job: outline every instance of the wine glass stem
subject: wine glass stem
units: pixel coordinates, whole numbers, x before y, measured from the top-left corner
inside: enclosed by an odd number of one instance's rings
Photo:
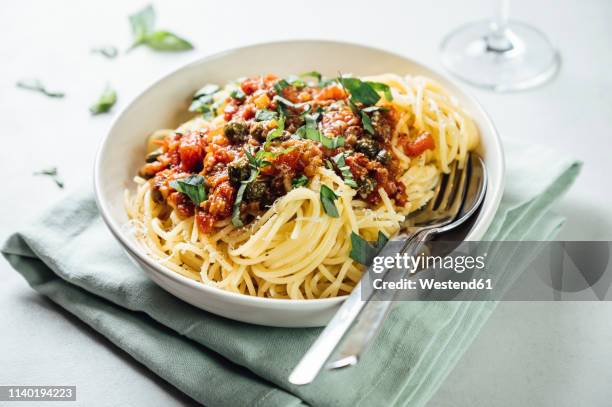
[[[490,24],[490,33],[485,38],[487,49],[487,51],[497,53],[505,53],[511,51],[514,47],[514,46],[510,38],[507,26],[508,25],[509,9],[509,0],[497,0],[496,13]]]

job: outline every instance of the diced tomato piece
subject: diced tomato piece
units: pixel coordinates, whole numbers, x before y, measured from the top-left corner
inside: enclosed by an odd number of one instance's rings
[[[340,86],[336,85],[331,85],[322,89],[316,94],[315,99],[319,101],[324,100],[332,99],[337,100],[342,99],[346,97],[346,93],[344,91]]]
[[[196,214],[195,220],[197,225],[199,229],[202,233],[207,234],[212,231],[215,220],[214,216],[211,215],[203,211],[199,210]]]
[[[224,111],[224,118],[226,121],[230,121],[235,113],[237,112],[238,108],[238,107],[233,100],[225,106]]]
[[[234,158],[234,152],[230,150],[223,148],[217,148],[215,152],[214,153],[214,157],[216,162],[220,162],[226,164],[232,162]]]
[[[195,208],[194,205],[189,198],[185,195],[179,192],[174,192],[169,195],[168,199],[168,203],[176,209],[180,217],[185,218],[193,216]]]
[[[244,120],[248,120],[254,118],[256,110],[254,106],[250,104],[246,105],[243,105],[240,110],[240,117]]]
[[[181,164],[181,169],[186,172],[192,172],[201,170],[202,166],[203,152],[200,142],[200,136],[195,133],[186,133],[181,139],[179,149]]]
[[[301,163],[300,158],[301,155],[299,151],[293,150],[282,154],[281,154],[276,158],[274,162],[275,166],[283,166],[287,168],[292,170],[296,170],[300,171],[303,170],[304,165]]]
[[[404,145],[404,152],[410,157],[415,157],[420,155],[427,150],[433,150],[435,147],[435,143],[433,138],[429,132],[425,132],[418,136],[415,140]]]
[[[346,158],[346,163],[349,167],[354,178],[360,180],[368,175],[368,168],[367,170],[368,160],[362,153],[357,153]]]
[[[248,78],[243,81],[240,86],[242,90],[245,94],[250,95],[256,91],[259,87],[259,79],[257,78]]]

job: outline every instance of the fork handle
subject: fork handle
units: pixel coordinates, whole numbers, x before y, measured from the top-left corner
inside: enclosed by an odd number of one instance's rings
[[[369,302],[366,303],[356,323],[348,330],[342,342],[338,347],[334,355],[334,360],[326,365],[326,369],[335,369],[357,364],[361,356],[379,331],[382,324],[386,318],[391,307],[393,296],[383,290],[376,290],[373,294]],[[416,233],[409,243],[404,252],[410,256],[417,255],[425,244],[435,233],[435,229],[426,229]]]
[[[319,336],[311,346],[291,373],[289,377],[289,382],[298,385],[303,385],[312,382],[316,377],[336,348],[365,305],[372,294],[364,299],[361,287],[369,282],[370,268],[363,275],[360,281],[353,289],[351,293]],[[394,245],[386,244],[378,255],[383,257],[386,256],[391,256],[398,252]],[[413,235],[405,241],[399,252],[402,254],[415,235]],[[381,277],[384,277],[389,270],[383,270]]]

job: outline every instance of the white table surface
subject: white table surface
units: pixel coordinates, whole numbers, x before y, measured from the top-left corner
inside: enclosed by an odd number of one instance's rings
[[[4,238],[54,200],[68,194],[72,188],[91,180],[93,153],[116,112],[155,78],[204,54],[251,43],[292,38],[317,38],[345,40],[391,49],[440,69],[437,48],[444,33],[467,21],[485,18],[492,10],[491,1],[375,1],[243,2],[168,1],[156,3],[160,28],[168,28],[194,41],[196,51],[177,54],[155,53],[144,48],[110,61],[89,52],[91,47],[109,42],[125,49],[131,40],[127,16],[147,3],[140,1],[10,1],[0,3],[0,25],[4,39],[0,42],[0,166],[3,182],[0,204],[0,240]],[[544,143],[584,160],[585,167],[575,186],[554,209],[568,219],[560,238],[568,240],[610,240],[612,235],[612,189],[610,184],[612,95],[612,3],[608,1],[514,0],[512,17],[537,25],[557,43],[563,58],[563,68],[554,82],[532,91],[503,95],[472,89],[494,120],[503,138],[517,138],[528,143]],[[605,303],[502,303],[429,405],[433,406],[577,406],[603,406],[612,404],[612,305]],[[77,385],[79,402],[65,405],[104,405],[123,406],[188,404],[192,402],[82,323],[30,289],[2,257],[0,267],[0,384],[35,384]],[[119,91],[119,102],[112,114],[92,118],[86,110],[108,81]],[[51,87],[68,93],[64,100],[54,100],[15,88],[17,79],[38,77]],[[58,190],[48,178],[31,176],[32,172],[56,164],[66,183],[66,190]]]

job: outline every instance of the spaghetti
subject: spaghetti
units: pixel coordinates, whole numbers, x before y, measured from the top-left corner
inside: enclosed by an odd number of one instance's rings
[[[260,297],[302,299],[325,298],[348,294],[359,280],[368,260],[356,254],[355,245],[376,249],[370,242],[390,237],[397,232],[404,217],[429,201],[440,176],[456,159],[461,166],[468,152],[478,144],[477,129],[469,116],[441,86],[427,78],[389,74],[364,78],[342,77],[326,80],[314,71],[304,76],[281,78],[271,75],[246,79],[224,86],[207,85],[195,94],[190,110],[202,113],[174,130],[160,130],[149,137],[147,161],[136,178],[137,188],[135,194],[126,193],[126,209],[139,239],[150,254],[166,267],[188,278],[229,291]]]

